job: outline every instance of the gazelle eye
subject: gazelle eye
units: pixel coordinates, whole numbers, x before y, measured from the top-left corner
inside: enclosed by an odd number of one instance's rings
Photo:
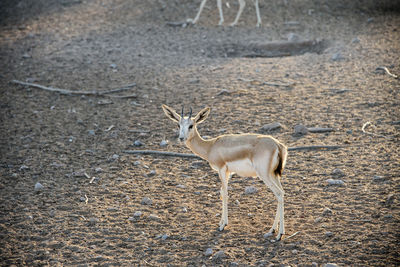
[[[191,125],[187,128],[192,129],[193,127],[193,125]]]

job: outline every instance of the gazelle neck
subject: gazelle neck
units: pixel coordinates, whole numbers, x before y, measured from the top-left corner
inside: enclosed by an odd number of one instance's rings
[[[185,142],[186,146],[195,154],[206,160],[208,159],[208,155],[209,149],[212,144],[212,141],[203,139],[199,134],[197,127],[194,127],[194,135],[189,139]]]

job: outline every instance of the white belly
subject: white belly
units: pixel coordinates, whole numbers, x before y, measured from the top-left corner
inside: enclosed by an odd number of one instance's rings
[[[257,175],[252,163],[249,159],[242,159],[244,160],[240,160],[229,162],[227,162],[226,165],[229,172],[238,174],[239,176],[248,177],[256,177]]]

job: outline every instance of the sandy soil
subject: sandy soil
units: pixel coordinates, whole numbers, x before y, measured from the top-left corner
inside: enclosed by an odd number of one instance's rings
[[[81,0],[5,0],[0,5],[0,150],[0,261],[2,266],[93,266],[220,266],[312,266],[322,266],[330,262],[342,266],[399,266],[400,174],[399,145],[400,113],[399,80],[375,68],[383,66],[396,75],[400,75],[400,8],[396,1],[338,1],[319,0],[259,1],[264,26],[257,29],[254,8],[249,2],[237,27],[216,27],[219,19],[215,1],[209,1],[197,26],[171,27],[166,22],[183,21],[195,15],[200,1],[184,0]],[[217,231],[221,206],[218,175],[204,162],[194,159],[129,155],[124,150],[149,149],[190,153],[176,138],[176,126],[163,115],[161,108],[163,102],[177,109],[192,107],[195,113],[207,105],[213,109],[210,118],[198,129],[202,135],[211,137],[226,133],[262,132],[264,124],[279,122],[282,127],[269,133],[290,147],[306,145],[341,145],[343,149],[290,152],[284,174],[286,234],[281,242],[273,242],[264,236],[273,222],[276,206],[273,194],[259,180],[234,176],[229,187],[229,226],[222,232]],[[229,57],[229,51],[254,43],[285,41],[288,37],[306,40],[323,40],[326,45],[322,51],[282,57]],[[131,89],[113,95],[137,95],[133,98],[65,95],[10,83],[15,79],[64,89],[102,91],[137,83]],[[310,127],[331,127],[334,132],[294,135],[294,127],[300,124]],[[238,4],[231,0],[229,8],[224,5],[226,25],[234,19]],[[342,179],[343,185],[329,185],[328,179]],[[244,194],[247,186],[257,187],[257,193]],[[159,146],[162,140],[168,140],[168,146]],[[134,147],[134,141],[141,141],[142,147]],[[212,255],[205,255],[206,249],[212,249]],[[35,191],[37,182],[44,187]],[[271,86],[266,83],[274,83],[287,86]]]

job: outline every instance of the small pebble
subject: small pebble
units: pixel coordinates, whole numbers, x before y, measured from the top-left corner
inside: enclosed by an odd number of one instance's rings
[[[316,223],[318,223],[322,221],[324,219],[322,217],[318,217],[313,221]]]
[[[333,176],[337,177],[341,177],[345,176],[345,174],[341,169],[337,168],[333,170],[331,174]]]
[[[265,125],[261,127],[261,131],[265,131],[267,132],[277,130],[281,128],[282,128],[282,124],[278,122],[272,122],[274,123],[270,123]]]
[[[113,154],[112,159],[115,160],[119,159],[119,155],[117,154]]]
[[[93,130],[88,130],[88,134],[92,136],[96,135],[95,134],[95,131]]]
[[[152,200],[150,199],[151,198],[145,197],[141,200],[141,204],[144,205],[151,205],[152,204]]]
[[[155,170],[151,170],[150,172],[146,174],[148,178],[149,177],[152,177],[156,175],[156,171]]]
[[[229,90],[225,89],[222,89],[221,91],[217,93],[217,96],[226,95],[230,95],[231,94]]]
[[[380,181],[384,180],[384,177],[383,176],[379,176],[375,175],[374,177],[373,175],[373,181]]]
[[[187,187],[185,185],[179,184],[175,187],[182,189],[185,189]]]
[[[225,252],[221,250],[214,254],[213,259],[214,260],[220,260],[226,257]]]
[[[322,213],[324,216],[331,215],[333,214],[331,213],[333,213],[331,209],[327,207],[325,207]]]
[[[333,236],[333,232],[327,231],[329,232],[325,232],[325,236],[328,237],[332,237]]]
[[[185,207],[183,207],[182,210],[185,214],[187,212],[187,208]]]
[[[360,39],[358,37],[354,37],[351,42],[354,43],[360,43]]]
[[[142,216],[142,212],[140,211],[136,211],[133,215],[133,217],[137,218]]]
[[[263,236],[264,239],[268,239],[273,236],[273,233],[267,232],[269,233],[265,233]]]
[[[160,143],[160,146],[163,147],[167,146],[168,145],[168,141],[164,140],[163,139]]]
[[[290,33],[287,35],[287,39],[289,42],[293,42],[298,41],[302,38],[300,36],[294,33]]]
[[[44,187],[41,183],[37,182],[34,187],[35,191],[41,191]]]
[[[344,185],[344,181],[339,179],[327,179],[326,182],[330,185]]]
[[[323,266],[325,267],[338,267],[338,265],[333,263],[328,263]]]
[[[214,253],[213,252],[212,248],[207,248],[204,254],[206,257],[210,256]]]
[[[231,262],[229,265],[229,267],[236,267],[240,265],[236,262]]]
[[[99,219],[97,218],[90,218],[89,221],[89,225],[92,226],[99,222]]]
[[[259,190],[255,187],[253,186],[249,186],[245,188],[245,194],[252,194],[257,192]]]
[[[148,219],[157,221],[161,219],[156,215],[154,214],[150,214],[148,217]]]
[[[103,171],[102,168],[98,167],[96,168],[95,169],[96,174],[97,173],[101,173]]]
[[[344,59],[344,58],[340,52],[336,52],[338,53],[334,53],[331,57],[331,60],[334,61],[339,61]]]
[[[136,147],[141,146],[144,144],[140,141],[138,140],[137,140],[134,141],[134,146],[138,146]]]
[[[110,68],[115,69],[117,68],[117,65],[113,63],[114,64],[110,64]]]
[[[137,166],[141,164],[141,162],[139,161],[135,161],[134,164],[134,166]]]
[[[294,134],[297,135],[304,135],[308,133],[308,131],[307,127],[304,127],[306,126],[299,124],[301,125],[296,125],[294,128]]]

